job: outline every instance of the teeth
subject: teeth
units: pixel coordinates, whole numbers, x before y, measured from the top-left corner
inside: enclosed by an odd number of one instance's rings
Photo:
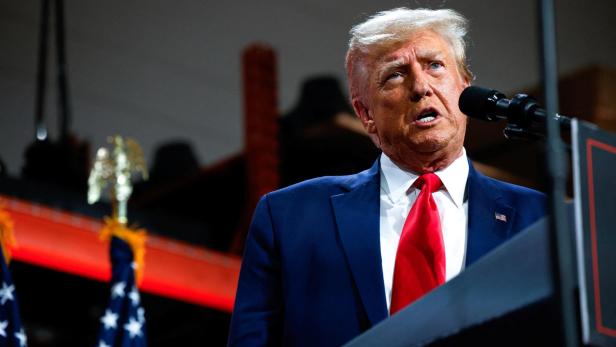
[[[434,120],[436,118],[432,116],[428,116],[417,120],[419,122],[421,122],[426,123]]]

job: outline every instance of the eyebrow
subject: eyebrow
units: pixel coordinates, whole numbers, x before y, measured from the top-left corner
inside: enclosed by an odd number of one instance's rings
[[[388,61],[381,65],[381,66],[379,70],[382,71],[386,71],[399,68],[407,64],[408,64],[408,60],[404,57],[399,57],[394,60]]]
[[[434,59],[439,60],[445,60],[445,53],[439,50],[435,49],[423,49],[421,50],[417,50],[415,55],[418,60]],[[382,71],[398,68],[408,63],[408,60],[406,56],[401,56],[389,60],[385,60],[381,68]]]
[[[445,55],[442,51],[438,50],[430,49],[423,49],[425,50],[418,51],[416,52],[416,56],[420,59],[434,59],[443,60],[445,59]]]

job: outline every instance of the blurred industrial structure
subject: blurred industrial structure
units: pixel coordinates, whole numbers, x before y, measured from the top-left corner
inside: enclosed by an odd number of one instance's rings
[[[220,21],[238,13],[237,8],[219,4],[207,9],[194,2],[183,8],[170,2],[165,6],[142,2],[111,5],[93,2],[67,2],[68,62],[74,97],[75,110],[70,121],[62,121],[63,111],[54,111],[55,78],[43,82],[49,96],[38,105],[46,117],[31,119],[35,79],[37,35],[41,2],[12,2],[0,0],[0,51],[17,51],[0,56],[0,118],[0,197],[15,216],[18,247],[12,267],[30,346],[93,346],[100,316],[108,296],[106,248],[97,241],[96,229],[109,208],[105,202],[87,206],[85,192],[91,150],[117,131],[147,137],[143,143],[152,156],[150,181],[137,183],[129,205],[133,220],[153,235],[149,242],[143,288],[150,346],[180,346],[224,345],[243,243],[254,206],[263,193],[312,177],[353,173],[368,167],[379,154],[352,113],[345,94],[342,70],[347,31],[360,12],[373,13],[376,5],[366,1],[348,6],[324,3],[291,5],[279,0],[270,6],[247,4],[241,11],[262,19],[275,8],[290,16],[248,28],[238,25],[222,33]],[[578,46],[562,48],[567,72],[560,80],[560,113],[589,121],[616,132],[616,68],[605,61],[616,61],[615,35],[609,14],[615,5],[607,0],[575,5],[557,1],[562,11],[561,34]],[[524,91],[541,99],[541,92],[531,87],[536,84],[533,56],[528,54],[535,46],[533,21],[523,16],[535,10],[529,0],[513,8],[507,1],[490,5],[494,15],[484,13],[484,2],[472,1],[453,5],[471,18],[471,64],[481,83],[512,93]],[[493,177],[544,190],[543,147],[541,143],[509,141],[502,136],[503,125],[470,121],[465,148],[479,170]],[[241,43],[243,51],[220,43],[205,42],[203,50],[191,51],[190,46],[213,32]],[[595,52],[581,47],[590,36],[601,33],[608,38]],[[573,23],[590,31],[588,35],[572,36],[577,29],[564,26]],[[51,48],[47,69],[54,71],[58,59]],[[46,137],[37,137],[43,119],[49,127]],[[408,4],[392,1],[378,4],[381,9]],[[508,37],[509,45],[500,46],[507,29],[519,34]],[[236,82],[220,71],[222,66],[233,71]],[[521,52],[524,57],[510,62],[503,58]],[[286,37],[281,27],[300,27]],[[177,33],[196,37],[183,44]],[[489,53],[497,51],[503,62],[495,62]],[[442,6],[442,1],[426,1],[426,5]],[[109,59],[110,67],[100,68],[104,59]],[[251,32],[237,40],[238,31]],[[273,46],[252,41],[277,42]],[[57,28],[48,35],[62,35]],[[167,32],[155,31],[167,24]],[[54,123],[63,125],[56,133]]]

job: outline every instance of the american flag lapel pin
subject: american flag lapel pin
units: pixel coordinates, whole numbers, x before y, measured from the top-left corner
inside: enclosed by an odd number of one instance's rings
[[[506,215],[501,213],[495,212],[495,219],[499,221],[506,222],[507,222],[507,217]]]

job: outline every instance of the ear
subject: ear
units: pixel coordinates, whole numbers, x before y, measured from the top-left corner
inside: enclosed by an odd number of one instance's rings
[[[464,89],[470,86],[472,81],[472,77],[470,78],[462,74],[461,73],[462,83],[463,89]]]
[[[369,110],[359,98],[360,97],[353,97],[352,101],[352,105],[355,112],[361,121],[366,131],[370,134],[376,134],[376,126],[373,118]]]

